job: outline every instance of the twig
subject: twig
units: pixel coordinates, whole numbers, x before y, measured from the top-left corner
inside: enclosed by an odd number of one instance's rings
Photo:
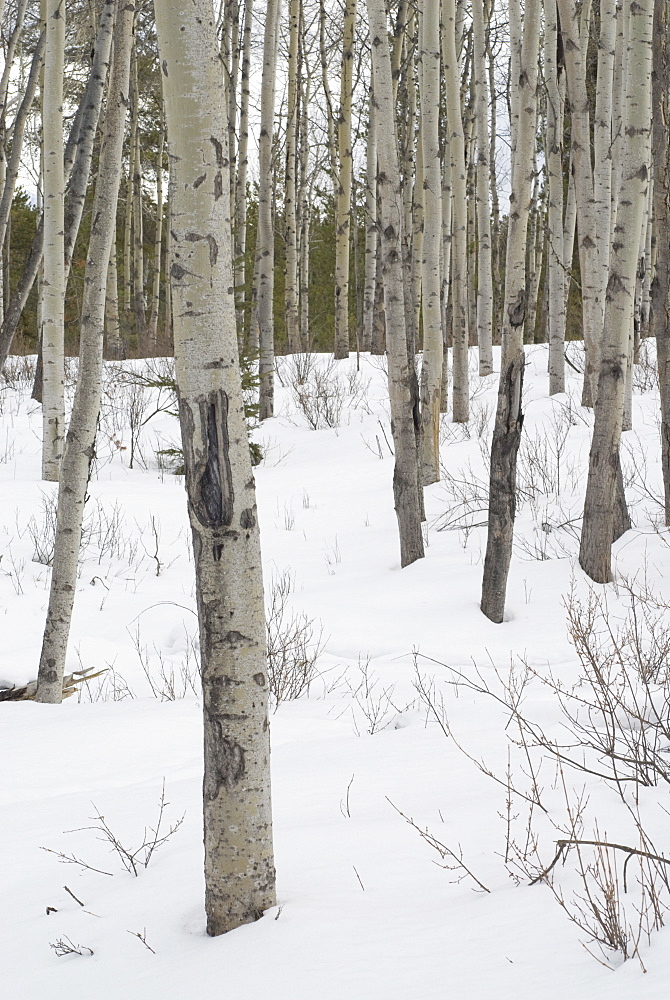
[[[155,955],[156,953],[146,940],[146,928],[144,928],[142,933],[138,932],[134,932],[129,930],[127,932],[133,936],[137,937],[151,953]]]
[[[63,887],[66,892],[83,908],[85,905],[69,888],[68,886],[64,885]]]
[[[386,799],[398,814],[413,828],[418,832],[422,839],[426,841],[429,845],[439,853],[442,859],[451,858],[455,861],[455,865],[446,864],[442,866],[451,870],[455,868],[459,868],[477,884],[481,890],[490,893],[490,891],[474,874],[464,863],[462,857],[462,853],[458,855],[452,850],[441,842],[428,831],[428,829],[424,830],[419,827],[412,818],[403,813],[386,795]],[[457,881],[461,881],[462,877]]]

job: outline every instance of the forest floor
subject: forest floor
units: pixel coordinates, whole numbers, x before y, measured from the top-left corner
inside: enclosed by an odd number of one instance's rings
[[[0,704],[0,994],[7,1000],[152,1000],[205,998],[295,1000],[623,1000],[667,997],[670,986],[670,929],[660,928],[670,897],[663,864],[619,851],[583,846],[568,852],[545,880],[529,884],[555,857],[557,840],[571,836],[669,853],[667,781],[661,776],[669,742],[665,646],[670,596],[670,537],[662,525],[658,398],[651,358],[636,370],[633,431],[626,433],[623,462],[634,527],[615,546],[617,585],[590,587],[576,560],[592,418],[579,404],[580,378],[569,368],[569,393],[549,399],[545,347],[527,348],[524,441],[519,463],[520,499],[505,623],[494,626],[479,611],[486,515],[487,457],[497,385],[472,373],[472,420],[464,427],[442,418],[443,481],[426,489],[426,558],[401,571],[391,486],[393,462],[383,359],[364,356],[335,364],[324,357],[278,360],[278,415],[253,433],[266,454],[256,473],[266,587],[285,638],[301,633],[318,655],[307,693],[279,705],[271,720],[275,848],[279,905],[257,922],[214,940],[204,934],[201,822],[201,736],[193,578],[183,481],[168,470],[179,432],[169,396],[126,382],[112,363],[106,366],[105,397],[67,669],[107,670],[59,708],[27,701]],[[0,680],[19,685],[35,677],[48,594],[55,487],[40,481],[40,409],[30,398],[30,360],[16,358],[0,391]],[[655,729],[626,708],[626,695],[655,705],[660,721]],[[159,839],[176,827],[145,864],[165,787]],[[125,869],[123,849],[135,854],[136,875]],[[608,714],[606,691],[623,691]]]

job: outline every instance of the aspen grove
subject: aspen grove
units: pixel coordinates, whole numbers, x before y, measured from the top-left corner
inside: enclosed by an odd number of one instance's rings
[[[670,841],[667,834],[670,728],[670,0],[0,0],[0,616],[8,639],[0,654],[1,793],[10,811],[0,857],[20,859],[6,877],[21,918],[0,932],[18,956],[45,941],[36,906],[54,928],[43,959],[12,972],[10,996],[32,996],[48,987],[54,960],[67,996],[205,996],[217,962],[229,963],[230,997],[392,997],[665,997],[670,963],[658,947],[670,902]],[[57,840],[93,831],[123,872],[145,885],[132,905],[103,887],[113,861]],[[139,941],[114,971],[113,939],[119,927]],[[68,887],[49,891],[55,862],[74,866]],[[159,781],[157,816],[149,817],[141,789]],[[137,815],[144,830],[137,849],[125,826]],[[625,981],[596,978],[628,961]],[[151,986],[137,954],[157,962]]]

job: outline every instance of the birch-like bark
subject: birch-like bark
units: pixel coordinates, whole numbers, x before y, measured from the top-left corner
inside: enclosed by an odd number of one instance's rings
[[[406,566],[424,555],[419,495],[417,434],[411,386],[415,360],[408,353],[406,332],[402,256],[403,203],[396,140],[392,73],[388,39],[385,0],[367,0],[368,17],[372,52],[373,85],[378,117],[378,183],[380,192],[381,244],[392,431],[395,451],[393,490],[400,537],[401,566]]]
[[[584,343],[586,352],[586,364],[582,402],[592,406],[597,390],[600,345],[602,338],[604,311],[605,270],[600,265],[606,250],[607,236],[597,217],[594,170],[591,152],[591,107],[586,83],[587,67],[588,27],[591,3],[587,0],[581,8],[571,0],[557,0],[564,49],[571,116],[571,160],[574,177],[578,224]]]
[[[377,122],[374,95],[371,87],[370,91],[366,161],[366,202],[365,223],[366,227],[365,248],[363,318],[363,336],[362,347],[363,351],[370,351],[373,337],[374,308],[376,273],[376,260],[378,240],[377,219],[377,194],[376,190],[377,162]]]
[[[144,232],[143,209],[143,178],[141,156],[141,133],[139,125],[139,92],[137,58],[137,47],[135,47],[132,72],[134,106],[137,110],[134,134],[132,183],[133,201],[132,223],[133,221],[132,264],[133,305],[135,320],[135,330],[138,348],[144,353],[146,349],[146,314],[144,294]]]
[[[238,342],[242,343],[244,328],[245,290],[245,262],[247,235],[247,189],[249,121],[250,80],[251,37],[253,16],[253,0],[245,0],[241,69],[241,85],[237,167],[235,189],[234,262]]]
[[[66,281],[69,276],[75,244],[84,210],[94,146],[103,98],[107,84],[116,8],[115,0],[105,0],[100,14],[92,65],[84,96],[78,111],[79,121],[74,158],[68,162],[67,150],[64,162],[66,188],[64,222],[65,229],[64,254]]]
[[[650,143],[653,0],[627,0],[629,7],[629,34],[626,58],[626,93],[624,149],[622,179],[618,201],[615,233],[616,239],[611,248],[602,357],[599,376],[579,560],[584,571],[596,582],[608,582],[612,579],[611,547],[615,532],[615,506],[617,498],[617,476],[620,472],[619,449],[622,425],[626,370],[630,353],[638,250],[648,188],[650,164]]]
[[[43,433],[42,454],[42,479],[50,481],[58,481],[60,464],[63,451],[65,430],[64,367],[64,310],[65,288],[64,245],[63,94],[65,27],[65,0],[43,0],[46,36],[43,99],[44,183],[44,268],[42,292],[42,351],[43,373],[42,396]]]
[[[160,293],[162,266],[162,242],[163,220],[163,166],[165,131],[163,112],[161,107],[161,116],[159,124],[159,139],[156,166],[156,215],[153,256],[153,271],[150,312],[148,327],[148,344],[150,354],[155,355],[157,348],[157,341],[160,300]]]
[[[526,251],[537,112],[537,79],[540,21],[540,0],[526,0],[523,22],[523,37],[520,47],[517,40],[511,39],[512,50],[516,46],[520,52],[518,90],[514,101],[516,126],[512,132],[512,173],[505,273],[505,306],[503,315],[502,358],[497,408],[491,450],[488,532],[482,591],[481,609],[490,620],[499,624],[503,620],[507,580],[511,560],[516,502],[516,463],[523,421],[522,400],[524,360],[523,334],[527,305]],[[511,8],[518,4],[518,0],[512,0]],[[520,18],[511,19],[511,23],[518,23]]]
[[[351,129],[353,86],[354,48],[356,13],[356,0],[346,0],[344,14],[343,43],[340,88],[340,103],[337,121],[337,161],[338,173],[335,179],[336,210],[335,229],[335,326],[334,349],[335,358],[340,359],[348,357],[349,351],[349,269],[350,247],[352,174],[353,165],[351,145]]]
[[[280,0],[268,0],[264,38],[259,149],[258,229],[257,234],[256,261],[258,268],[257,298],[256,305],[259,330],[259,369],[260,381],[259,404],[259,418],[263,420],[272,417],[274,412],[274,337],[273,314],[274,266],[274,234],[272,220],[272,146],[275,97],[277,42]]]
[[[272,844],[266,645],[261,558],[253,474],[251,468],[240,379],[233,290],[226,119],[221,74],[210,0],[162,0],[155,4],[172,169],[172,260],[170,269],[174,298],[175,354],[190,522],[193,536],[202,671],[205,759],[204,785],[205,895],[208,934],[217,935],[254,920],[275,903],[275,877]]]
[[[92,215],[92,224],[83,291],[79,372],[60,476],[55,545],[49,602],[38,675],[37,701],[59,703],[62,698],[62,683],[76,584],[81,532],[91,462],[95,452],[95,441],[101,394],[105,297],[109,258],[116,225],[116,209],[121,172],[124,122],[128,93],[131,39],[134,7],[125,0],[120,0],[115,32],[114,56]]]
[[[670,117],[668,113],[668,96],[670,92],[670,5],[667,0],[656,0],[654,13],[653,75],[652,79],[653,97],[652,111],[653,131],[652,157],[654,182],[653,189],[653,222],[656,240],[655,273],[651,287],[651,300],[650,335],[656,338],[660,396],[661,424],[660,428],[662,472],[663,476],[666,526],[670,526]]]
[[[230,0],[228,19],[230,23],[230,46],[229,73],[223,78],[227,88],[228,149],[231,205],[231,219],[235,218],[235,183],[238,151],[236,130],[237,120],[237,94],[238,78],[240,70],[240,5],[239,0]]]
[[[417,105],[415,66],[416,8],[408,4],[406,22],[404,30],[404,55],[401,66],[398,88],[400,111],[398,122],[398,141],[403,199],[403,223],[402,227],[405,324],[409,354],[414,358],[417,347],[414,283],[414,256],[413,252],[415,185],[417,171],[415,133],[416,129]]]
[[[338,175],[337,149],[335,131],[335,117],[333,111],[333,104],[329,80],[329,68],[326,35],[326,26],[328,15],[325,0],[319,0],[319,46],[321,70],[321,82],[325,103],[324,113],[325,112],[327,131],[327,150],[330,172],[335,191],[336,180]]]
[[[301,65],[305,68],[302,74],[301,104],[299,119],[300,152],[299,156],[300,166],[299,204],[300,210],[300,261],[299,274],[300,340],[302,352],[308,352],[311,348],[311,343],[309,323],[310,313],[309,303],[310,283],[309,265],[310,261],[310,235],[312,194],[309,173],[309,122],[308,113],[311,96],[311,70],[306,64],[304,52],[301,52]],[[301,34],[304,38],[304,7],[303,10],[303,26]]]
[[[452,327],[451,270],[452,223],[451,155],[447,140],[443,153],[442,174],[442,299],[441,304],[443,336],[443,364],[441,386],[441,396],[440,409],[442,413],[448,412],[449,404],[449,360],[448,349],[452,340]]]
[[[440,0],[423,0],[420,37],[421,135],[423,171],[424,220],[422,274],[423,353],[421,387],[421,453],[420,476],[422,484],[437,482],[440,477],[439,435],[441,388],[443,361],[443,341],[440,294],[441,288],[440,264],[442,232],[442,186],[439,139],[440,67]]]
[[[498,190],[496,157],[497,153],[497,102],[495,72],[495,63],[491,48],[491,29],[489,20],[486,31],[486,48],[488,67],[490,110],[490,152],[489,156],[492,233],[492,275],[494,312],[493,317],[493,333],[494,339],[501,326],[500,320],[501,300],[500,253],[501,249],[500,232],[500,216]]]
[[[298,309],[298,244],[297,221],[297,182],[296,177],[297,163],[298,95],[298,50],[301,0],[289,0],[288,8],[289,24],[288,75],[286,142],[285,194],[284,201],[285,229],[285,315],[288,353],[292,354],[300,352],[299,314]]]
[[[123,354],[123,344],[121,336],[118,295],[118,278],[115,239],[111,247],[107,276],[105,307],[105,331],[108,356],[114,359],[122,358]]]
[[[558,44],[558,30],[556,0],[545,0],[544,68],[547,102],[545,153],[548,190],[547,229],[548,251],[545,281],[548,286],[548,300],[547,319],[549,334],[549,395],[565,392],[565,331],[566,311],[563,231],[564,186],[562,169],[563,151],[563,98],[559,81]]]
[[[476,171],[477,227],[478,234],[477,251],[478,256],[477,269],[477,337],[479,352],[479,375],[486,376],[493,372],[492,332],[493,322],[493,294],[491,248],[491,219],[489,189],[490,179],[488,120],[488,91],[485,54],[485,21],[484,0],[473,0],[472,9],[473,18],[475,110],[477,152]]]
[[[453,310],[453,350],[452,354],[453,382],[453,421],[466,423],[469,416],[469,389],[468,350],[469,336],[467,316],[467,212],[464,138],[460,99],[460,82],[456,48],[456,10],[454,0],[443,0],[442,32],[441,36],[443,67],[445,84],[451,170],[452,198],[451,287],[451,299]]]

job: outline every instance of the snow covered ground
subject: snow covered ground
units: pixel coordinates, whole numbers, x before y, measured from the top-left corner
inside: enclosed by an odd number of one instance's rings
[[[392,456],[383,360],[366,356],[346,362],[279,360],[278,415],[254,433],[266,454],[256,473],[267,593],[290,573],[287,614],[307,617],[323,646],[308,696],[281,704],[272,719],[274,821],[279,905],[257,922],[213,941],[204,932],[201,826],[201,735],[197,686],[193,581],[182,479],[167,471],[164,451],[178,441],[178,428],[166,396],[125,385],[113,365],[106,368],[106,393],[67,668],[109,668],[60,708],[27,702],[0,705],[0,995],[6,999],[137,1000],[203,998],[295,1000],[544,1000],[667,997],[670,986],[670,929],[642,934],[636,908],[651,920],[634,857],[623,893],[623,854],[615,855],[620,888],[612,901],[597,896],[595,853],[573,851],[552,871],[555,893],[546,884],[529,885],[529,870],[549,864],[574,812],[581,810],[580,837],[640,846],[629,794],[586,772],[556,765],[544,751],[519,746],[518,728],[497,698],[454,681],[461,674],[498,696],[528,675],[522,713],[552,739],[567,742],[559,695],[538,674],[571,689],[584,677],[566,625],[566,602],[579,620],[590,590],[575,561],[592,417],[579,406],[579,377],[569,368],[569,393],[549,400],[545,347],[528,348],[524,442],[520,463],[521,499],[505,624],[494,626],[478,611],[485,532],[486,457],[496,393],[495,379],[472,378],[472,419],[466,428],[443,421],[443,481],[426,489],[426,558],[401,572],[391,489]],[[30,399],[30,362],[13,358],[8,382],[0,384],[0,681],[21,684],[35,677],[48,594],[48,554],[54,489],[39,480],[40,409]],[[650,367],[638,370],[633,431],[627,434],[624,466],[635,525],[615,547],[618,574],[670,601],[668,533],[661,525],[657,399]],[[637,805],[650,851],[668,851],[667,784],[639,788]],[[134,876],[100,831],[102,818],[119,843],[134,851],[157,821],[163,781],[166,801],[161,830],[184,821]],[[600,948],[567,914],[592,922],[594,905],[614,914],[639,958]],[[625,620],[629,598],[624,587],[593,588],[616,631]],[[307,391],[319,375],[328,385],[331,427],[310,428],[323,421]],[[443,858],[419,833],[426,830],[452,853]],[[59,956],[53,945],[70,941],[83,953]],[[301,365],[303,407],[290,388]],[[670,895],[656,880],[662,911]],[[58,854],[76,857],[90,867],[62,862]]]

